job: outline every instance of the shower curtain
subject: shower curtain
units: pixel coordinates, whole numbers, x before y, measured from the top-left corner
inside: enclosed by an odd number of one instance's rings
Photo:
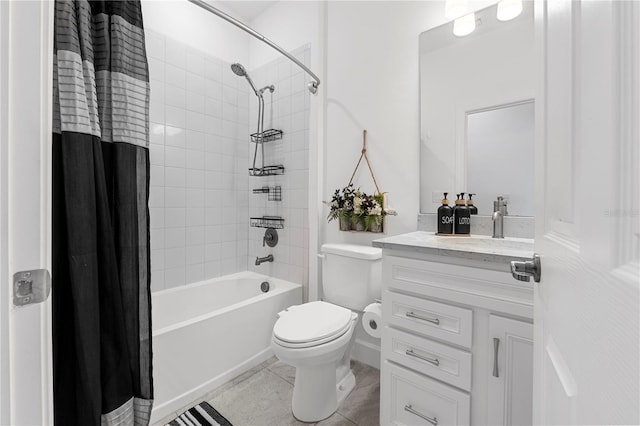
[[[53,358],[54,420],[56,425],[119,425],[148,424],[153,401],[151,350],[150,275],[148,194],[149,178],[148,138],[149,130],[149,82],[140,1],[116,1],[56,0],[54,36],[53,165]]]

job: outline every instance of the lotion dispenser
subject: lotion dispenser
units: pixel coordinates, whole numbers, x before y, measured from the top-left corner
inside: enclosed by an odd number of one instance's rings
[[[454,230],[454,213],[453,208],[449,206],[447,197],[448,193],[445,192],[442,201],[442,205],[438,208],[437,212],[438,224],[438,234],[443,235],[449,235],[453,234]]]
[[[457,194],[458,198],[456,201],[456,205],[454,209],[454,230],[455,234],[470,234],[470,211],[465,202],[464,197],[464,193],[460,193],[462,194]]]

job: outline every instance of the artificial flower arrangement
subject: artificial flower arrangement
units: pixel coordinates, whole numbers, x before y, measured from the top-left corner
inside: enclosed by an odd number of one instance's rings
[[[384,217],[388,215],[396,215],[395,210],[387,206],[385,201],[386,193],[377,193],[373,195],[368,195],[359,189],[355,189],[352,183],[341,189],[336,189],[330,202],[324,202],[331,208],[328,217],[328,222],[338,219],[341,231],[348,231],[352,230],[378,233],[383,231]]]

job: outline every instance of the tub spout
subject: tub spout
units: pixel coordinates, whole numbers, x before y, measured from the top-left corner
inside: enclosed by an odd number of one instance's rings
[[[272,256],[271,254],[265,257],[256,257],[255,265],[258,266],[263,263],[266,262],[273,262],[274,260],[273,254]]]

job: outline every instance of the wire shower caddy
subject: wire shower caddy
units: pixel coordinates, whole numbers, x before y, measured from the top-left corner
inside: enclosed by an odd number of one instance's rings
[[[254,194],[267,194],[268,201],[282,201],[282,190],[281,186],[270,187],[268,186],[264,186],[261,188],[252,189]]]
[[[284,165],[265,165],[264,143],[284,138],[283,137],[283,130],[272,129],[264,130],[264,115],[265,109],[263,93],[266,90],[272,94],[275,89],[275,85],[270,85],[255,91],[258,101],[257,131],[250,135],[251,142],[255,143],[254,153],[252,166],[249,170],[249,176],[267,176],[280,175],[284,174]],[[261,151],[261,165],[257,166],[258,147]]]
[[[258,217],[250,217],[250,226],[253,227],[263,228],[284,229],[284,218],[277,216],[265,216]]]

